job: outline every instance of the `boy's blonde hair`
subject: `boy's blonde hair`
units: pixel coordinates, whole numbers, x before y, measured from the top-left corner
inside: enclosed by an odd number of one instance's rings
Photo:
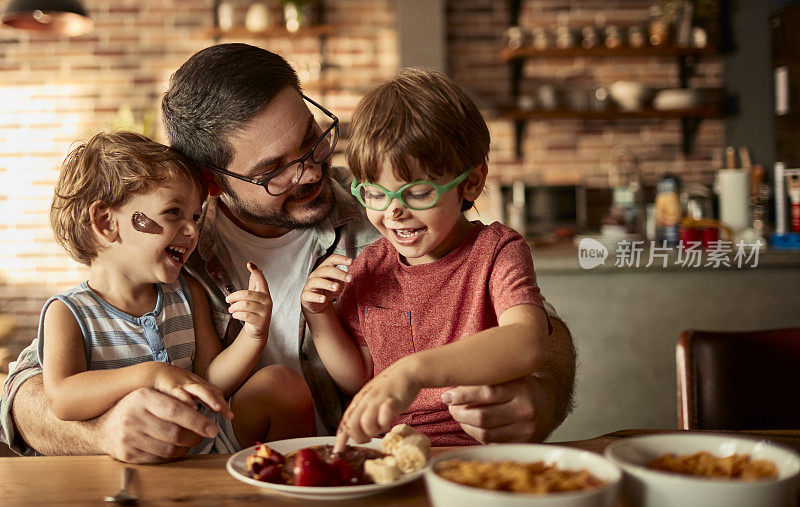
[[[92,203],[99,201],[103,207],[118,207],[123,205],[135,195],[151,191],[165,179],[181,179],[191,184],[202,200],[206,198],[206,185],[198,168],[190,161],[175,150],[134,132],[101,133],[92,137],[88,142],[80,144],[68,154],[62,166],[55,188],[50,213],[50,222],[56,241],[65,248],[74,260],[88,266],[97,255],[100,246],[92,230],[89,210]]]
[[[349,167],[358,181],[376,181],[384,164],[391,167],[398,180],[412,181],[421,177],[456,176],[469,169],[487,161],[490,141],[489,130],[478,108],[461,86],[440,72],[415,69],[406,69],[393,78],[368,92],[356,107],[352,120],[352,131],[347,152]]]

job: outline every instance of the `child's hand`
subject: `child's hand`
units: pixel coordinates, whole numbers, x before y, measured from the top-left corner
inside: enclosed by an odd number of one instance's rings
[[[406,367],[406,361],[400,360],[382,372],[365,385],[355,396],[345,412],[340,423],[339,433],[345,433],[357,443],[367,442],[371,437],[376,437],[390,429],[393,417],[399,414],[413,402],[421,387],[415,382]]]
[[[173,396],[188,405],[194,407],[196,399],[202,402],[212,410],[220,413],[228,419],[232,419],[233,414],[225,400],[222,390],[217,386],[206,381],[192,372],[168,363],[158,363],[153,385],[154,389]]]
[[[352,277],[345,271],[336,267],[338,265],[351,265],[352,259],[335,253],[326,259],[310,274],[301,294],[301,302],[303,310],[313,314],[323,312],[338,295],[342,292],[345,282],[350,281]]]
[[[244,322],[244,332],[254,339],[265,340],[268,336],[272,307],[272,301],[267,282],[261,270],[253,262],[248,262],[247,267],[250,272],[249,286],[247,290],[236,291],[226,297],[226,302],[230,304],[229,311],[233,318]]]

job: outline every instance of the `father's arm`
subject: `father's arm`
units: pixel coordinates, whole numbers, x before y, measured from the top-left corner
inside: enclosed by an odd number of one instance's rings
[[[12,371],[4,386],[0,408],[0,421],[4,438],[15,451],[27,454],[59,455],[108,454],[118,460],[137,463],[156,463],[180,457],[202,440],[202,436],[215,436],[216,428],[212,422],[175,398],[149,388],[140,389],[129,394],[102,416],[86,421],[62,421],[52,413],[44,391],[41,370],[30,362],[31,357],[23,353],[17,363],[13,363]]]
[[[548,352],[545,366],[529,376],[494,386],[460,386],[444,394],[443,399],[449,406],[450,412],[466,432],[481,442],[542,442],[565,419],[571,409],[575,374],[576,355],[569,329],[561,320],[551,315],[553,332],[548,343]]]

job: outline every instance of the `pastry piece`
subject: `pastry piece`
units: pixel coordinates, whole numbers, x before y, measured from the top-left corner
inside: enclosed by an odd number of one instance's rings
[[[402,472],[408,473],[422,469],[427,462],[429,456],[430,444],[430,440],[426,435],[415,433],[402,439],[394,449],[392,453],[396,459],[398,466]]]
[[[393,454],[394,449],[400,442],[400,441],[406,437],[418,433],[412,427],[406,424],[400,424],[393,427],[382,439],[382,449],[385,454]]]
[[[261,481],[281,484],[285,482],[282,471],[285,458],[283,455],[263,444],[256,446],[256,453],[248,456],[246,460],[246,469],[249,473],[250,477]]]
[[[419,433],[408,424],[399,424],[392,428],[382,439],[382,446],[383,452],[391,455],[383,458],[367,460],[364,464],[364,473],[377,484],[383,484],[393,482],[402,475],[422,469],[426,464],[429,456],[430,440],[426,435]]]
[[[398,466],[396,458],[392,456],[388,456],[384,458],[364,461],[364,473],[368,476],[377,484],[381,484],[390,483],[397,479],[402,473]]]

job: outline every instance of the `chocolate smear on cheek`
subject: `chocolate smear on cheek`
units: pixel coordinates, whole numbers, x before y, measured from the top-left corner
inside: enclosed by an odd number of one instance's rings
[[[131,221],[133,228],[140,232],[152,234],[159,234],[163,233],[163,227],[148,217],[144,213],[136,211],[131,217]]]

